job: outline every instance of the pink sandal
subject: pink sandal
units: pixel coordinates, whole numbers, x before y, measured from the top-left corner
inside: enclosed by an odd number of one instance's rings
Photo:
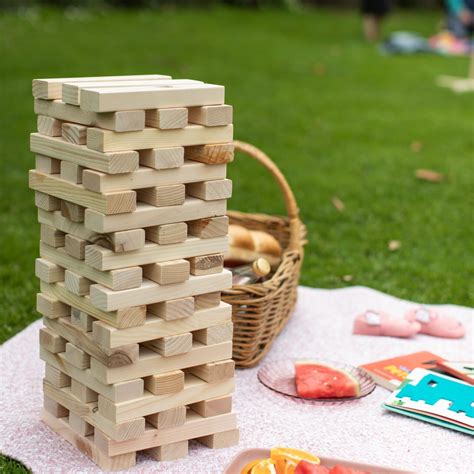
[[[439,314],[435,311],[423,306],[409,311],[405,314],[405,320],[414,323],[418,322],[420,325],[420,333],[443,338],[462,338],[465,334],[465,329],[462,323],[448,316]]]
[[[353,330],[353,334],[380,336],[387,336],[407,338],[413,337],[415,335],[420,331],[421,326],[418,322],[401,319],[393,319],[385,313],[378,311],[368,310],[365,312],[357,316],[354,321]]]

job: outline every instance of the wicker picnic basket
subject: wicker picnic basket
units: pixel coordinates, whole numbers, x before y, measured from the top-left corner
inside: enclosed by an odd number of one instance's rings
[[[283,251],[281,263],[270,279],[261,283],[235,286],[223,292],[223,301],[232,304],[232,317],[234,325],[233,348],[233,358],[239,368],[249,368],[255,366],[268,352],[274,340],[286,324],[294,309],[297,297],[297,290],[303,258],[303,247],[306,242],[306,229],[299,217],[299,212],[294,195],[286,179],[272,160],[259,149],[247,143],[235,141],[235,149],[248,155],[264,166],[273,176],[282,192],[287,211],[288,217],[244,213],[235,211],[228,211],[230,223],[241,225],[252,230],[263,230],[273,235],[281,243]]]

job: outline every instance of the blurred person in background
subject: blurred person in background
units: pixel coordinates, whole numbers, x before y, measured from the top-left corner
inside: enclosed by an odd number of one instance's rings
[[[363,18],[363,27],[365,38],[369,41],[375,41],[379,39],[382,20],[391,11],[391,2],[388,0],[361,0],[361,11]]]
[[[448,30],[455,36],[458,38],[466,38],[474,34],[474,0],[446,0],[446,4],[448,12],[447,25]]]

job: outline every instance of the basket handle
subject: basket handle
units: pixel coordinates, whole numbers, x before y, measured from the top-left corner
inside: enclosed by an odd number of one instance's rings
[[[295,197],[285,177],[281,171],[268,155],[256,147],[248,143],[235,140],[234,143],[235,149],[246,154],[257,161],[265,167],[275,179],[283,195],[285,205],[289,219],[290,237],[289,247],[294,248],[298,246],[299,238],[300,219],[299,218],[299,209],[297,205]]]

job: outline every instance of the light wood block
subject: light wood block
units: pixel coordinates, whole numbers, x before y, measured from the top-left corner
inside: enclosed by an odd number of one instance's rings
[[[65,346],[67,341],[62,337],[53,331],[47,328],[41,328],[39,334],[39,338],[40,346],[43,347],[52,353],[57,353],[65,351]]]
[[[186,186],[186,194],[195,197],[208,201],[223,199],[227,199],[231,197],[232,193],[232,181],[228,179],[221,180],[209,181],[198,183],[191,183]]]
[[[43,193],[39,191],[35,191],[35,206],[46,211],[55,211],[60,209],[61,200],[53,196]]]
[[[220,217],[207,218],[195,220],[188,222],[188,232],[189,234],[202,239],[205,239],[217,237],[224,236],[228,234],[229,219],[227,216],[218,216]]]
[[[155,127],[163,130],[170,129],[178,129],[186,127],[188,124],[188,108],[166,108],[164,109],[156,109],[146,110],[146,127]]]
[[[193,257],[189,258],[190,266],[190,271],[192,275],[200,276],[201,275],[208,275],[222,272],[224,263],[224,254],[211,254],[213,255],[208,255]]]
[[[188,125],[182,129],[162,130],[154,128],[146,128],[142,131],[117,133],[109,130],[105,130],[97,128],[89,128],[87,132],[87,148],[102,152],[124,151],[157,148],[164,148],[178,146],[184,146],[201,145],[206,143],[213,144],[219,144],[232,141],[233,137],[233,126],[229,125],[218,127],[206,127],[199,125]],[[187,150],[184,151],[186,157]],[[216,152],[212,154],[215,156]]]
[[[176,370],[161,374],[156,374],[144,378],[145,390],[146,390],[155,395],[164,395],[177,393],[184,389],[184,372],[180,370]]]
[[[34,106],[35,113],[52,117],[68,122],[78,123],[83,125],[97,127],[112,130],[118,132],[143,130],[145,127],[145,110],[136,110],[106,113],[98,113],[86,111],[76,106],[64,103],[60,100],[49,100],[35,99]]]
[[[221,143],[212,144],[212,142],[205,142],[209,144],[198,144],[198,146],[187,146],[185,149],[185,159],[188,160],[198,161],[203,163],[215,165],[216,164],[225,164],[233,161],[234,157],[234,145],[228,140],[222,140]],[[227,125],[228,128],[231,125]],[[213,128],[209,129],[213,131]]]
[[[86,313],[75,308],[71,308],[71,317],[70,322],[77,328],[83,332],[88,332],[92,331],[93,321],[94,323],[95,319]]]
[[[54,118],[40,115],[38,115],[37,120],[37,129],[40,134],[53,137],[61,136],[61,132],[62,122]]]
[[[44,399],[44,404],[43,402],[44,409],[54,417],[56,418],[67,417],[69,413],[69,411],[64,407],[49,397],[48,397],[45,393],[43,397]]]
[[[51,299],[56,299],[64,302],[65,304],[81,310],[100,320],[118,328],[122,328],[138,326],[144,324],[146,313],[146,306],[142,305],[137,306],[110,312],[100,310],[91,303],[89,296],[78,296],[71,293],[65,288],[64,283],[60,282],[52,284],[41,282],[40,287],[42,292]],[[64,314],[61,310],[59,317],[64,317],[69,315],[65,309]]]
[[[233,108],[229,105],[214,105],[209,106],[193,107],[188,109],[188,122],[208,126],[219,126],[231,124],[233,119]]]
[[[66,270],[64,283],[67,290],[76,295],[85,295],[89,294],[91,284],[94,283],[88,279],[69,270]]]
[[[85,250],[87,243],[87,241],[71,234],[66,234],[65,239],[65,245],[64,249],[67,254],[72,257],[79,260],[84,260],[85,256]]]
[[[182,282],[190,278],[190,266],[189,261],[182,259],[178,260],[175,260],[147,265],[143,267],[144,277],[163,285],[164,285]]]
[[[36,300],[36,308],[39,313],[49,318],[54,319],[67,316],[70,314],[70,306],[60,301],[53,296],[48,295],[43,293],[38,293]],[[60,283],[61,285],[64,283]]]
[[[86,189],[97,192],[111,192],[135,189],[140,189],[158,186],[196,182],[226,178],[226,164],[211,166],[205,164],[187,160],[183,165],[178,168],[170,169],[155,169],[145,166],[141,166],[135,171],[127,173],[113,175],[91,169],[85,170],[83,174],[83,184]]]
[[[118,347],[123,345],[148,341],[162,337],[193,331],[207,327],[222,324],[231,321],[232,311],[231,305],[221,302],[219,306],[214,308],[200,310],[184,318],[167,320],[148,313],[145,323],[141,326],[119,330],[101,321],[94,321],[92,339],[97,342],[101,347],[108,348]]]
[[[220,361],[207,363],[188,368],[186,371],[202,379],[209,383],[214,383],[230,378],[234,376],[235,368],[235,362],[232,360],[222,360]]]
[[[71,377],[70,377],[61,371],[54,367],[46,363],[45,368],[45,379],[50,383],[56,387],[59,388],[69,387],[71,384]]]
[[[117,253],[105,248],[100,245],[90,245],[86,247],[85,256],[86,264],[98,270],[104,270],[121,269],[135,265],[144,265],[156,262],[164,262],[177,259],[190,257],[194,255],[203,255],[226,251],[228,247],[228,241],[227,237],[221,237],[213,239],[200,239],[191,237],[182,243],[163,245],[147,242],[143,248],[139,250],[122,253]]]
[[[188,455],[188,440],[176,442],[164,445],[158,447],[145,450],[145,452],[153,458],[158,461],[171,461],[185,457]]]
[[[68,422],[71,429],[76,433],[81,436],[89,436],[94,434],[94,430],[93,426],[86,422],[79,416],[69,411],[69,417]]]
[[[148,342],[144,343],[145,346],[162,355],[165,357],[168,357],[189,352],[192,348],[192,344],[193,340],[192,333],[185,333],[179,335],[169,336]]]
[[[67,201],[69,206],[73,203],[77,205],[92,209],[105,214],[109,214],[128,213],[134,211],[136,207],[136,192],[132,190],[115,193],[102,194],[90,191],[86,189],[81,185],[59,178],[54,175],[40,173],[34,170],[30,170],[29,177],[29,186],[34,189]]]
[[[186,406],[181,406],[173,408],[157,413],[151,414],[146,417],[146,421],[155,427],[155,428],[162,429],[168,428],[176,426],[180,426],[185,423],[186,419]],[[183,389],[184,387],[184,373],[183,375]]]
[[[232,355],[232,342],[227,342],[209,346],[194,341],[192,349],[188,352],[170,357],[165,357],[146,347],[141,347],[139,358],[135,363],[125,366],[117,368],[109,368],[94,358],[91,359],[91,371],[99,381],[107,384],[125,381],[147,376],[159,374],[175,370],[180,370],[197,365],[209,364],[212,361],[219,361],[229,359]],[[151,412],[161,411],[161,409],[157,409]]]
[[[35,275],[42,280],[48,283],[54,283],[64,281],[65,269],[43,258],[37,258],[35,262]]]
[[[216,85],[198,83],[196,84],[179,84],[174,87],[167,86],[160,88],[157,84],[153,87],[140,86],[127,88],[123,87],[96,89],[93,88],[81,90],[81,109],[99,112],[107,112],[120,110],[180,107],[188,107],[200,105],[209,105],[222,104],[224,101],[224,87]]]
[[[67,361],[71,364],[80,369],[85,369],[90,367],[90,356],[85,352],[77,347],[73,344],[67,341],[66,345],[65,356]]]
[[[86,144],[87,130],[87,126],[71,123],[62,123],[62,137],[65,141],[79,145],[83,145]]]
[[[150,280],[144,279],[142,285],[137,288],[115,291],[98,284],[90,286],[90,301],[95,307],[104,311],[112,311],[132,306],[145,305],[162,302],[171,299],[181,298],[209,292],[213,290],[219,291],[231,287],[232,275],[230,271],[225,270],[220,273],[212,275],[196,276],[192,275],[189,279],[183,282],[167,285],[160,285]],[[55,283],[56,287],[62,283]]]
[[[85,212],[85,208],[82,206],[75,203],[69,202],[62,200],[61,203],[61,207],[60,211],[62,216],[66,218],[73,222],[79,223],[84,222]]]
[[[233,323],[227,323],[225,324],[219,325],[203,329],[193,332],[193,339],[207,345],[217,344],[223,342],[232,340],[233,332]]]
[[[120,215],[108,215],[89,208],[85,213],[85,226],[94,231],[100,233],[106,233],[147,227],[157,225],[180,222],[184,220],[189,220],[193,218],[200,218],[213,217],[225,214],[227,202],[226,200],[212,201],[207,202],[191,197],[187,197],[184,203],[180,206],[168,206],[159,208],[138,202],[135,211]]]
[[[47,244],[52,247],[56,248],[60,247],[64,247],[65,243],[65,233],[54,228],[48,225],[43,225],[42,223],[41,227],[40,234],[41,241]]]
[[[179,243],[184,242],[187,238],[187,224],[183,222],[179,223],[159,225],[146,228],[146,239],[161,245],[167,245],[175,243]]]
[[[185,184],[176,184],[174,185],[162,186],[137,190],[137,200],[156,207],[173,206],[183,205],[185,199]]]
[[[185,298],[171,299],[160,303],[150,304],[147,308],[150,313],[154,314],[167,321],[191,317],[194,313],[195,309],[193,297],[183,297]]]
[[[232,412],[232,396],[228,395],[230,396],[225,396],[206,400],[195,403],[190,405],[190,409],[197,413],[203,417],[207,418],[213,416],[214,416]]]
[[[221,292],[213,292],[195,296],[195,307],[196,311],[201,310],[218,307],[221,305]]]
[[[36,170],[45,173],[52,174],[56,174],[60,173],[60,166],[61,160],[38,154],[37,153],[35,160]],[[183,157],[184,155],[184,148],[183,150]]]
[[[94,391],[89,388],[85,385],[73,379],[72,378],[71,389],[71,393],[81,401],[84,403],[86,403],[98,401],[98,394]]]
[[[105,242],[100,244],[116,253],[127,252],[140,249],[145,246],[145,229],[131,229],[133,230],[121,231],[110,234],[109,238]]]
[[[141,166],[146,166],[158,170],[177,168],[181,167],[184,163],[184,147],[175,147],[151,149],[139,150],[139,161]]]
[[[227,448],[239,444],[239,430],[237,429],[227,431],[218,433],[211,434],[203,437],[197,438],[197,441],[213,449],[218,449]]]
[[[139,156],[137,151],[132,151],[109,153],[103,153],[92,150],[83,145],[76,145],[65,141],[59,137],[50,137],[35,133],[30,134],[30,148],[32,152],[38,153],[49,157],[74,163],[89,169],[110,174],[125,173],[133,172],[138,169],[139,161]]]
[[[83,167],[78,165],[75,163],[68,162],[62,160],[60,168],[60,179],[76,184],[82,184],[82,173],[84,169]]]
[[[129,288],[139,287],[142,282],[142,268],[137,266],[107,271],[100,271],[90,267],[87,263],[70,256],[66,253],[64,249],[56,249],[40,242],[40,255],[47,260],[56,264],[88,279],[101,284],[111,289],[118,290]]]

